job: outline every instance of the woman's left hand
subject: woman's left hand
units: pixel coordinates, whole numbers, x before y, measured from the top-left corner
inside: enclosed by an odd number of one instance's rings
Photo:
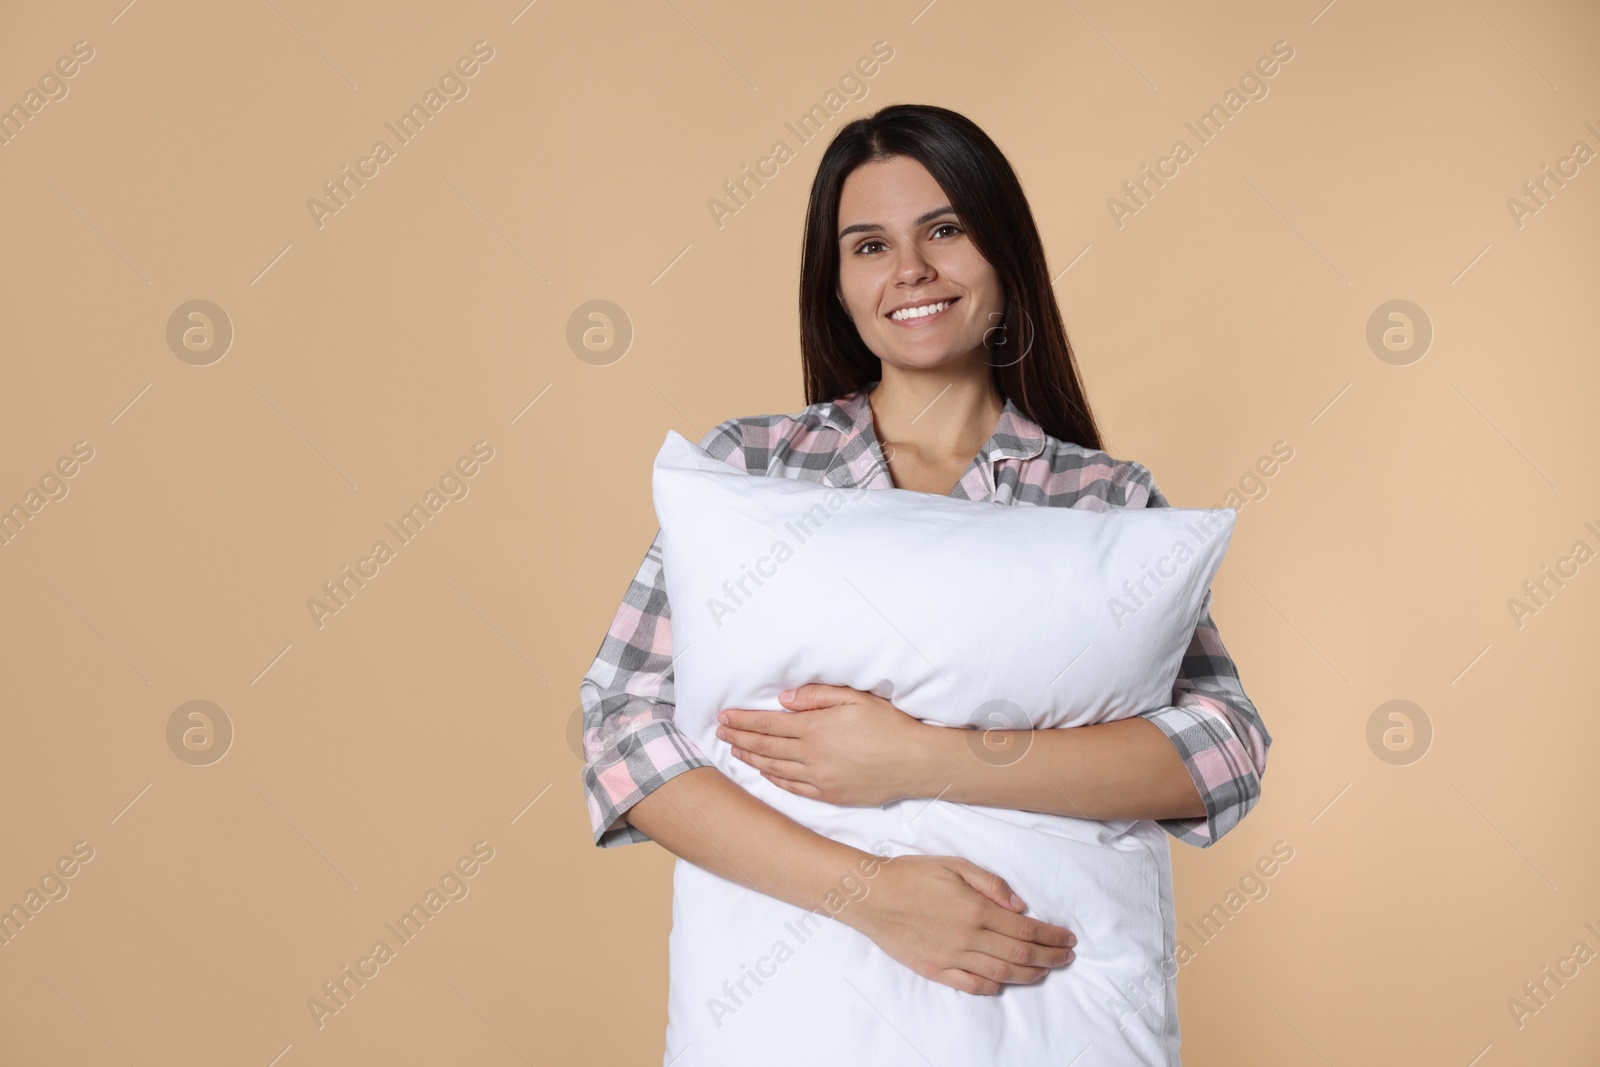
[[[717,736],[731,744],[734,756],[758,770],[765,778],[789,792],[841,806],[876,806],[917,795],[916,784],[929,727],[875,694],[846,687],[811,683],[778,698],[789,711],[779,712],[729,708],[720,714]]]

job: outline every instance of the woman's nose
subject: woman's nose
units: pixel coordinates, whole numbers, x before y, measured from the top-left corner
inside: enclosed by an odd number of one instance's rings
[[[908,281],[919,281],[931,277],[933,273],[932,265],[913,244],[901,249],[897,254],[899,258],[896,264],[896,277]]]

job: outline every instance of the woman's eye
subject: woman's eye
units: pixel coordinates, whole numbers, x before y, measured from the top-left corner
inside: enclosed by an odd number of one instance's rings
[[[855,254],[868,254],[873,246],[884,246],[884,242],[879,239],[869,239],[861,243],[855,250]],[[948,229],[954,235],[959,235],[962,231],[958,225],[950,223],[945,223],[937,225],[931,236],[937,237]]]

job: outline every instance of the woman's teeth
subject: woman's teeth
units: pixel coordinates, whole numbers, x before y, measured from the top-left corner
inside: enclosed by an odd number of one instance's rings
[[[904,309],[892,313],[890,317],[895,321],[902,321],[929,316],[940,312],[950,306],[951,300],[936,303],[913,308]]]

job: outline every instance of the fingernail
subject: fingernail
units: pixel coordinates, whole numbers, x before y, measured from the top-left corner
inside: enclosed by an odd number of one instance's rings
[[[786,689],[779,694],[779,699],[786,702],[792,700],[795,695],[795,689]]]
[[[719,712],[717,717],[719,722],[724,725],[728,725],[729,721],[726,712]]]
[[[1025,905],[1021,898],[1014,893],[1011,893],[1011,902],[1014,908],[1025,908]]]

